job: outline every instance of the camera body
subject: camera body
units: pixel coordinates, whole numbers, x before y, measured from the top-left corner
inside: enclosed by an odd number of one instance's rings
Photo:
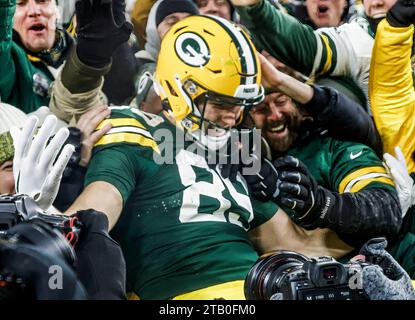
[[[10,256],[10,252],[19,252],[28,248],[37,252],[37,256],[41,257],[46,254],[59,259],[70,266],[74,265],[75,259],[75,253],[72,246],[76,244],[83,225],[76,218],[60,215],[51,215],[46,213],[40,209],[34,200],[28,196],[24,195],[0,195],[0,299],[7,299],[25,296],[28,290],[24,281],[26,274],[17,274],[11,266],[10,259],[6,258]]]
[[[26,195],[16,194],[18,195],[0,195],[0,237],[7,237],[11,228],[16,225],[23,222],[33,223],[38,222],[42,222],[59,231],[65,236],[69,234],[73,234],[73,239],[68,238],[68,240],[71,244],[75,244],[79,236],[81,228],[81,224],[78,220],[62,215],[53,215],[45,213],[36,203],[33,199]]]
[[[251,269],[245,281],[245,295],[248,300],[273,300],[278,295],[278,299],[287,300],[363,300],[368,299],[362,288],[360,275],[363,268],[369,264],[362,261],[358,261],[354,263],[341,264],[332,257],[325,257],[309,258],[296,252],[288,251],[277,251],[261,257]]]

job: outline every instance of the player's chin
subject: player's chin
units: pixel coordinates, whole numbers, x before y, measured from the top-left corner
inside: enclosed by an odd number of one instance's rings
[[[220,128],[212,128],[214,127],[207,129],[207,135],[214,137],[221,137],[225,135],[226,135],[227,131],[226,129]]]

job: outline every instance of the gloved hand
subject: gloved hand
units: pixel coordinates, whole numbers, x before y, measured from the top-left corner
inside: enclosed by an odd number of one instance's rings
[[[13,138],[15,153],[13,161],[13,173],[15,180],[15,188],[17,193],[26,194],[33,198],[39,206],[39,207],[46,211],[52,204],[58,191],[63,172],[74,150],[73,146],[68,144],[63,149],[58,158],[57,157],[58,153],[70,133],[67,128],[61,128],[47,146],[46,145],[56,125],[57,119],[54,115],[49,115],[46,119],[35,138],[33,138],[37,125],[38,121],[37,117],[30,116],[21,130],[16,127],[12,127],[10,131]]]
[[[396,158],[388,153],[384,154],[383,158],[396,186],[402,211],[402,217],[404,217],[411,206],[415,205],[415,187],[414,180],[410,177],[408,172],[405,158],[400,148],[399,147],[395,147]]]
[[[387,241],[383,238],[377,238],[371,240],[362,247],[360,254],[364,255],[367,261],[373,263],[373,265],[364,267],[362,271],[362,285],[365,292],[371,300],[415,300],[415,291],[409,276],[405,271],[385,249],[387,245]]]
[[[415,0],[398,0],[389,10],[386,15],[386,17],[390,25],[394,27],[407,27],[415,22]]]
[[[262,201],[266,201],[271,200],[277,203],[291,218],[297,224],[307,229],[314,229],[318,227],[326,227],[328,223],[327,220],[327,214],[333,207],[336,202],[333,194],[328,190],[318,185],[304,164],[298,159],[291,156],[286,156],[276,160],[273,164],[264,158],[259,174],[255,176],[244,176],[252,192],[253,196]]]
[[[318,185],[314,178],[303,163],[297,158],[290,156],[286,156],[276,160],[273,164],[279,175],[279,185],[280,192],[274,200],[291,218],[297,224],[307,229],[314,229],[318,227],[325,227],[329,224],[327,218],[330,210],[332,210],[336,202],[335,198],[332,192]]]
[[[117,299],[125,299],[125,291],[126,267],[121,248],[108,234],[109,223],[106,215],[92,209],[79,211],[74,215],[82,224],[82,228],[80,234],[79,240],[75,248],[77,258],[75,268],[78,276],[87,291],[89,299],[108,299],[112,300]]]
[[[249,187],[250,192],[252,196],[261,201],[265,201],[274,200],[279,196],[280,192],[279,186],[281,182],[278,180],[279,174],[272,163],[268,159],[255,157],[255,161],[260,162],[260,169],[258,173],[252,175],[248,175],[244,174],[243,175]]]
[[[88,210],[83,210],[79,211],[71,216],[77,218],[81,223],[82,221],[83,234],[80,239],[82,242],[86,236],[87,238],[90,234],[95,233],[104,235],[105,237],[109,236],[108,231],[109,225],[107,216],[104,213],[90,209]]]
[[[78,0],[75,5],[76,9],[77,23],[77,55],[82,62],[89,66],[100,68],[111,62],[111,58],[114,52],[120,45],[128,40],[133,28],[131,24],[125,20],[125,0]]]
[[[247,129],[236,129],[231,131],[231,136],[224,152],[219,151],[219,161],[222,178],[228,178],[232,181],[236,181],[236,179],[238,172],[245,173],[245,171],[249,173],[255,170],[254,161],[260,157],[261,145],[261,136],[259,131]]]

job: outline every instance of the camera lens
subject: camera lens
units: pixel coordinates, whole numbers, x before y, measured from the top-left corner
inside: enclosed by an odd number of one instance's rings
[[[245,283],[245,295],[248,300],[269,300],[273,294],[280,292],[280,289],[285,280],[286,276],[291,272],[302,268],[303,264],[308,260],[305,256],[291,251],[277,251],[260,257],[259,259],[251,269],[246,278]]]

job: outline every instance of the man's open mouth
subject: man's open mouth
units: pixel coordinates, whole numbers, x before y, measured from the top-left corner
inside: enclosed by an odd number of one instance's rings
[[[371,17],[370,15],[370,18],[375,19],[381,19],[385,17],[386,17],[386,13],[385,11],[382,11],[374,13]]]
[[[283,123],[282,123],[278,125],[268,128],[268,131],[275,133],[279,133],[283,132],[286,128],[286,126],[287,126],[285,122]]]
[[[323,14],[327,12],[329,9],[329,7],[325,5],[319,5],[318,8],[318,12],[319,14]]]
[[[40,32],[46,29],[46,26],[44,24],[40,23],[35,23],[37,24],[33,24],[29,29],[29,30],[37,32]]]

